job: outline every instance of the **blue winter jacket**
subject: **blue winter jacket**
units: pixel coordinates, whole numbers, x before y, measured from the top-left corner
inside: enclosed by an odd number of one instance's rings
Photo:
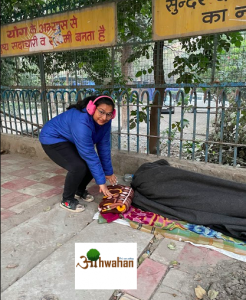
[[[82,111],[72,108],[58,115],[45,124],[41,131],[39,138],[40,142],[47,145],[63,142],[70,142],[75,144],[80,155],[86,162],[95,180],[98,185],[106,183],[105,175],[112,175],[113,171],[111,159],[110,138],[111,124],[111,120],[103,125],[99,125],[94,121],[92,116],[87,113],[85,109]],[[97,153],[94,146],[96,143]]]

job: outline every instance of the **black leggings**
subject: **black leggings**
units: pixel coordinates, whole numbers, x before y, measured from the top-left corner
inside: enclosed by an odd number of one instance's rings
[[[86,163],[80,156],[74,144],[69,142],[56,143],[56,144],[47,145],[41,144],[45,152],[55,163],[68,171],[65,181],[64,187],[63,200],[69,200],[74,199],[75,193],[81,194],[85,191],[86,187],[93,177]]]

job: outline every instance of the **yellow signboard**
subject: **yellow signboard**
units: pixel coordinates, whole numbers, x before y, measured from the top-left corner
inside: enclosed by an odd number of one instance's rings
[[[152,0],[153,22],[153,40],[159,40],[177,38],[205,34],[241,30],[246,30],[246,0]]]
[[[7,25],[1,26],[1,56],[3,57],[25,55],[40,52],[46,52],[61,51],[75,49],[99,47],[106,46],[110,46],[116,43],[116,3],[109,3],[104,5],[99,5],[92,8],[86,8],[82,10],[77,10],[59,14]]]

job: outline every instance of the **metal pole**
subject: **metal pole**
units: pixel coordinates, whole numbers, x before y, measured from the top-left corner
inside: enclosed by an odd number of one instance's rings
[[[46,84],[44,68],[44,60],[43,53],[40,53],[39,56],[39,66],[40,70],[41,84],[41,102],[42,116],[43,124],[45,124],[49,119],[48,112],[48,108],[46,94]]]
[[[19,58],[15,57],[16,73],[16,83],[18,87],[19,83],[18,72],[18,64],[17,59]]]
[[[78,88],[77,73],[77,51],[74,51],[74,55],[75,69],[75,73],[76,87],[76,93],[78,93]]]
[[[112,66],[111,74],[112,82],[111,80],[111,84],[113,87],[113,91],[114,89],[114,74],[115,60],[115,48],[113,47],[112,46],[111,51]]]
[[[214,44],[212,64],[212,69],[211,80],[211,84],[213,84],[215,79],[215,74],[216,64],[217,52],[218,40],[218,36],[216,33],[214,36]]]
[[[212,69],[211,80],[211,84],[213,84],[215,80],[216,61],[217,57],[217,52],[218,40],[218,36],[216,33],[214,36],[214,47],[212,63]],[[219,90],[220,89],[216,88],[216,105],[215,120],[215,124],[217,124],[218,112],[218,98]]]

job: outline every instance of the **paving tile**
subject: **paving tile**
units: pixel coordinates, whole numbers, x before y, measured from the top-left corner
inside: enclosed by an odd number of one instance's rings
[[[152,258],[153,260],[163,264],[169,265],[170,261],[175,260],[176,260],[183,249],[185,247],[186,243],[172,240],[173,239],[165,238],[164,238],[155,250],[151,256],[151,260]],[[167,246],[171,243],[169,242],[175,243],[177,249],[171,250]]]
[[[30,175],[31,176],[27,176],[24,178],[28,179],[33,180],[40,182],[48,178],[50,178],[56,176],[57,174],[52,172],[42,171],[41,172],[37,170],[33,170],[36,172],[38,172],[38,173]]]
[[[13,163],[20,162],[24,160],[31,160],[27,158],[27,157],[20,154],[10,154],[12,153],[9,154],[4,156],[1,158],[5,158],[5,160],[10,161]]]
[[[24,167],[24,166],[28,167],[33,160],[31,159],[25,158],[21,158],[16,160],[16,157],[14,160],[14,163],[19,165],[20,166]]]
[[[140,300],[128,294],[123,294],[125,295],[121,296],[119,300]]]
[[[18,178],[17,176],[13,176],[8,174],[3,174],[5,173],[1,172],[1,185],[5,184],[4,183],[18,179]]]
[[[36,183],[35,181],[26,179],[24,178],[17,178],[17,179],[7,182],[6,181],[3,185],[2,183],[2,187],[7,189],[14,190],[15,190],[15,191],[20,189],[23,188],[27,187]]]
[[[17,214],[19,214],[26,210],[27,209],[42,201],[43,201],[43,199],[35,197],[33,197],[23,202],[13,206],[9,208],[9,210]]]
[[[58,169],[55,171],[52,170],[52,172],[57,173],[55,174],[59,174],[66,175],[67,174],[67,170],[60,168],[62,169]]]
[[[8,155],[8,157],[6,156],[2,157],[1,155],[1,161],[3,161],[8,162],[6,163],[13,165],[11,164],[16,164],[16,160],[15,159],[11,159]]]
[[[8,174],[20,177],[26,177],[32,174],[34,174],[40,171],[32,169],[31,169],[27,167],[28,168],[24,168],[10,173]]]
[[[185,246],[178,256],[177,260],[180,264],[179,269],[186,272],[191,273],[191,272],[195,273],[195,272],[199,271],[200,267],[210,265],[215,265],[219,262],[223,260],[230,260],[231,258],[214,250],[209,249],[202,247],[197,247],[188,243],[185,243]]]
[[[97,242],[112,243],[133,242],[137,243],[137,254],[140,255],[153,237],[153,235],[132,229],[132,228],[115,223],[107,224],[98,224],[97,221],[90,222],[96,210],[96,203],[89,203],[85,213],[71,215],[71,213],[60,208],[58,204],[48,212],[43,212],[39,214],[34,218],[15,227],[2,234],[2,271],[2,280],[1,284],[4,291],[2,294],[2,300],[19,299],[20,295],[26,300],[42,299],[44,295],[53,294],[57,296],[60,300],[91,299],[108,299],[112,296],[113,290],[74,290],[75,274],[74,270],[75,262],[74,249],[76,243],[88,243]],[[11,263],[16,263],[20,266],[5,273],[6,266]],[[63,244],[57,247],[57,243]],[[28,253],[28,255],[23,255],[23,253]]]
[[[38,165],[43,163],[45,161],[41,160],[31,159],[26,159],[28,160],[19,162],[20,165],[24,165],[24,163],[26,167],[30,167]]]
[[[46,165],[42,164],[36,164],[38,165],[31,166],[29,167],[36,170],[43,171],[47,170],[52,169],[52,165],[50,164],[51,165],[44,164]]]
[[[34,170],[43,171],[49,170],[53,168],[50,166],[46,166],[48,165],[43,166],[42,164],[36,164],[38,165],[30,166],[29,168]]]
[[[36,197],[44,199],[48,199],[56,195],[61,195],[62,198],[63,190],[64,190],[63,187],[56,187],[54,188],[53,188],[45,192],[41,193],[37,195],[36,196]]]
[[[204,265],[204,261],[207,254],[208,249],[204,248],[196,247],[190,244],[186,243],[184,248],[183,249],[180,253],[177,259],[180,263],[181,264],[180,267],[184,270],[185,270],[190,267],[196,266],[198,267]]]
[[[137,279],[137,290],[123,290],[127,293],[133,296],[142,300],[146,300],[150,299],[151,295],[153,294],[161,280],[165,274],[168,268],[167,266],[154,261],[148,258],[146,258],[143,263],[139,266],[137,273],[138,278]]]
[[[1,159],[1,167],[7,166],[11,164],[10,163],[6,161],[2,161]]]
[[[8,210],[1,210],[1,220],[7,219],[8,218],[14,215],[15,215],[15,213]]]
[[[2,196],[8,193],[12,192],[12,191],[7,189],[1,188],[1,196]]]
[[[63,175],[57,175],[51,178],[41,181],[42,183],[51,185],[56,186],[60,186],[64,185],[65,180],[65,176]]]
[[[204,261],[205,265],[215,265],[222,261],[227,260],[231,260],[233,259],[217,251],[211,249],[207,249],[206,256],[205,255]]]
[[[18,192],[23,193],[34,196],[40,195],[39,194],[47,191],[53,188],[53,186],[47,184],[41,183],[37,183],[35,184],[34,184],[28,187],[22,188],[24,189],[19,189]]]
[[[166,275],[163,281],[162,280],[162,285],[165,286],[172,288],[172,289],[177,291],[181,291],[185,294],[188,294],[193,293],[193,286],[194,282],[193,275],[190,274],[186,272],[184,272],[178,269],[170,269],[168,273]]]
[[[9,159],[9,156],[7,155],[1,155],[1,161],[4,161]]]
[[[95,184],[94,183],[93,181],[93,185],[88,188],[87,187],[88,192],[94,196],[95,197],[99,195],[100,194],[99,190],[99,186]]]
[[[196,299],[195,297],[191,297],[189,294],[187,295],[181,290],[172,289],[172,288],[166,286],[162,283],[151,300],[191,300]]]
[[[5,197],[2,197],[2,201],[10,201],[14,199],[22,196],[24,194],[17,191],[13,191],[9,190],[11,191],[3,196]]]
[[[27,200],[31,198],[31,196],[27,194],[25,194],[18,192],[12,192],[8,194],[6,194],[4,195],[1,200],[1,207],[7,209],[11,207]]]
[[[11,173],[18,170],[23,169],[23,166],[21,166],[18,164],[14,164],[5,166],[4,167],[3,169],[4,173]]]

